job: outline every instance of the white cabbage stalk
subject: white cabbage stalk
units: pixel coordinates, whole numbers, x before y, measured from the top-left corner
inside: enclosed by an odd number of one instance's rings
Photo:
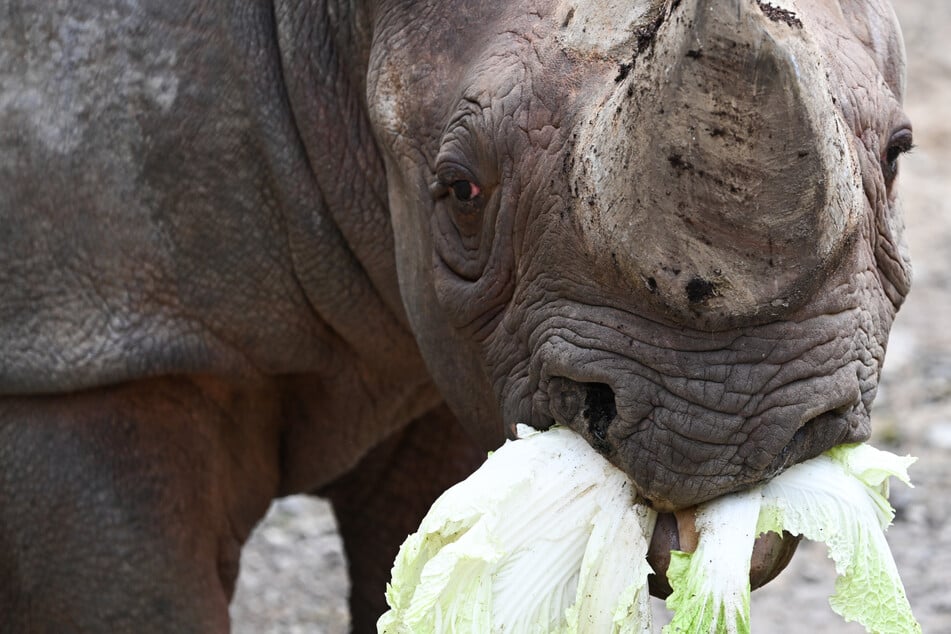
[[[863,445],[839,446],[816,458],[794,466],[760,488],[747,492],[725,496],[698,507],[697,524],[700,533],[697,551],[692,554],[673,552],[668,577],[673,591],[666,603],[676,614],[664,633],[750,633],[748,569],[749,557],[740,562],[734,549],[752,549],[750,534],[785,531],[827,544],[838,575],[830,605],[847,621],[857,621],[874,634],[910,634],[922,631],[913,616],[883,532],[895,515],[887,500],[888,476],[893,476],[910,485],[907,468],[916,459],[898,456]]]
[[[477,472],[442,495],[434,504],[416,532],[405,541],[396,559],[386,595],[390,610],[377,621],[380,634],[463,634],[486,633],[523,634],[633,634],[651,631],[646,555],[656,518],[654,511],[636,503],[630,480],[569,429],[557,428],[541,433],[519,425],[520,440],[504,444]]]
[[[750,631],[750,590],[749,573],[762,497],[761,488],[755,488],[702,505],[697,509],[695,523],[700,537],[695,551],[690,554],[678,551],[672,551],[667,575],[673,590],[666,604],[675,614],[672,622],[662,631],[682,633],[721,633],[736,634]]]

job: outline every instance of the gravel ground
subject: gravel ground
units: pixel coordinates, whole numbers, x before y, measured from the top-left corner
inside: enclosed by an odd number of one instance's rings
[[[896,1],[896,9],[903,24],[909,59],[907,109],[915,126],[916,149],[902,161],[901,185],[915,270],[915,287],[894,328],[875,414],[875,445],[920,457],[912,472],[915,489],[893,485],[892,500],[898,515],[888,537],[914,611],[926,633],[951,632],[951,352],[951,328],[945,327],[951,311],[951,130],[951,2],[945,0]],[[276,502],[244,551],[240,580],[231,611],[235,634],[292,633],[334,634],[347,632],[347,582],[344,559],[328,505],[315,498],[295,497]],[[779,634],[809,632],[813,634],[863,632],[855,623],[846,625],[828,608],[827,598],[833,588],[834,572],[821,544],[804,543],[784,575],[753,595],[752,615],[755,631]],[[658,618],[664,618],[662,605],[657,601]]]

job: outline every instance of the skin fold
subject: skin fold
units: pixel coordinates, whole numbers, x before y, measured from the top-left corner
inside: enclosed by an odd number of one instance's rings
[[[387,0],[258,2],[116,0],[32,2],[0,0],[0,571],[0,607],[5,632],[224,632],[241,545],[274,496],[318,492],[333,501],[351,565],[354,632],[373,631],[395,549],[441,491],[470,473],[516,422],[570,425],[631,478],[646,503],[669,513],[753,485],[838,443],[865,440],[891,323],[910,286],[896,180],[899,156],[911,147],[911,126],[901,110],[905,53],[896,21],[886,1],[641,0],[634,2]],[[785,565],[794,543],[758,544],[753,583],[765,582]],[[650,557],[658,573],[679,529],[666,514]]]

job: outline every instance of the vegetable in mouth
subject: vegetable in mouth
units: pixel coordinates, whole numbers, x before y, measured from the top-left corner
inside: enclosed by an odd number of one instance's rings
[[[657,514],[638,500],[628,477],[597,453],[577,434],[561,426],[542,433],[519,425],[519,440],[507,442],[474,474],[443,494],[399,551],[385,595],[390,609],[377,623],[380,634],[502,633],[507,634],[626,634],[652,632],[647,555]],[[895,515],[887,501],[888,478],[893,475],[908,484],[907,467],[914,461],[860,444],[839,447],[791,468],[764,485],[705,503],[696,508],[697,547],[693,553],[673,551],[667,575],[673,592],[666,600],[674,619],[662,629],[664,633],[750,633],[750,560],[756,536],[770,531],[790,533],[826,543],[839,575],[830,605],[847,620],[856,620],[874,634],[919,632],[883,533]]]

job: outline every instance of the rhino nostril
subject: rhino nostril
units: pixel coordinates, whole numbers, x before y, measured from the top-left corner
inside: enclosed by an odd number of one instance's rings
[[[552,417],[560,424],[571,427],[579,431],[586,431],[592,446],[602,453],[606,453],[611,449],[607,440],[608,428],[617,416],[617,410],[614,391],[609,385],[602,383],[582,383],[563,377],[553,377],[548,382],[546,391],[549,411]]]
[[[773,468],[783,469],[791,464],[812,458],[833,447],[844,442],[860,442],[866,440],[868,435],[868,414],[860,405],[860,399],[845,399],[842,404],[833,407],[807,420],[799,427],[790,440],[773,462]]]
[[[616,416],[617,411],[614,392],[608,385],[601,383],[590,383],[585,385],[586,390],[584,416],[587,422],[588,430],[598,444],[597,449],[604,451],[608,450],[607,437],[607,429]]]

